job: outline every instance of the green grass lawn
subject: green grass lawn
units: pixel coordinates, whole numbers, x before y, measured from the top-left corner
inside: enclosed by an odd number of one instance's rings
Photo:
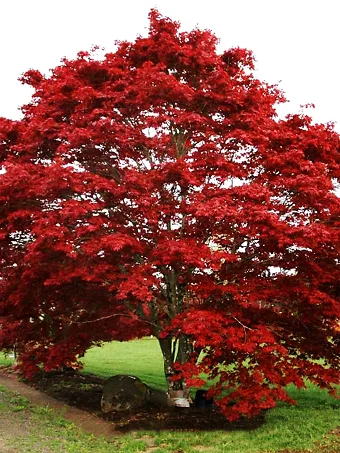
[[[166,385],[164,377],[162,355],[157,340],[152,338],[145,338],[145,339],[126,342],[117,342],[107,343],[100,347],[95,347],[88,350],[85,356],[82,360],[84,364],[84,372],[99,375],[105,377],[109,377],[116,374],[124,374],[128,373],[140,377],[146,384],[159,388],[165,388]]]
[[[145,439],[151,439],[154,445],[152,449],[152,453],[189,453],[206,452],[216,453],[277,452],[288,449],[312,452],[340,452],[339,428],[338,435],[329,433],[340,427],[340,401],[330,397],[325,391],[320,390],[314,386],[309,385],[307,390],[298,390],[294,388],[289,388],[289,393],[298,401],[298,405],[292,406],[282,404],[267,413],[266,422],[263,426],[253,431],[213,432],[161,432],[135,433],[124,437],[124,442],[120,444],[120,452],[149,451]],[[107,377],[120,373],[136,375],[148,384],[160,388],[165,388],[165,381],[163,375],[162,357],[156,339],[144,339],[124,343],[114,342],[90,349],[83,358],[84,372]],[[0,364],[4,364],[4,358],[0,356]],[[88,450],[101,452],[106,450]],[[319,442],[324,446],[318,447]]]
[[[13,359],[8,357],[8,356],[3,355],[5,354],[0,353],[0,366],[4,366],[11,365],[13,363]]]

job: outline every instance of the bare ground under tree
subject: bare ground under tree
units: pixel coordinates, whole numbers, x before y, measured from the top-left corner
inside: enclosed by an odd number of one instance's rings
[[[104,379],[96,376],[74,372],[61,373],[57,372],[39,374],[32,381],[25,383],[18,381],[18,375],[5,373],[3,369],[0,375],[0,383],[22,394],[36,404],[47,404],[53,408],[61,409],[66,417],[74,421],[87,431],[101,435],[111,435],[115,433],[142,430],[178,430],[199,431],[244,429],[248,430],[255,429],[263,424],[265,420],[264,415],[251,419],[246,419],[231,423],[227,420],[214,409],[186,408],[161,408],[150,405],[131,411],[102,414],[100,407],[100,402]]]

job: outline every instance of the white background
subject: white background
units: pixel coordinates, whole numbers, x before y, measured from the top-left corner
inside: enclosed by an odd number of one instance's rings
[[[220,50],[236,46],[252,49],[257,61],[257,77],[270,83],[277,83],[291,102],[281,112],[297,112],[300,104],[315,103],[316,109],[308,112],[316,122],[337,121],[336,128],[340,132],[340,79],[339,74],[340,62],[340,27],[339,22],[340,0],[134,0],[54,0],[1,0],[0,5],[0,40],[1,44],[0,87],[0,116],[16,119],[20,117],[19,106],[29,101],[31,90],[21,85],[17,80],[21,73],[31,68],[38,69],[45,73],[51,68],[57,65],[63,56],[74,57],[79,50],[89,50],[92,45],[97,44],[111,51],[115,40],[134,40],[137,34],[146,35],[148,25],[148,12],[154,6],[163,14],[181,22],[183,30],[189,31],[196,26],[213,31],[220,40]]]

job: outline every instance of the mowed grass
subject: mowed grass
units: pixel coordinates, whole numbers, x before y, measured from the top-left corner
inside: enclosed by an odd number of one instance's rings
[[[339,428],[340,424],[340,401],[330,397],[328,393],[310,385],[307,390],[298,390],[290,387],[289,392],[298,403],[295,407],[282,404],[267,413],[266,422],[263,426],[253,431],[173,432],[174,431],[132,433],[119,439],[119,451],[123,452],[142,451],[157,453],[190,453],[205,452],[209,453],[277,452],[291,450],[317,453],[340,452]],[[162,357],[157,341],[149,338],[125,343],[114,342],[90,349],[83,358],[84,372],[107,377],[117,374],[132,374],[139,377],[148,384],[160,388],[165,388],[165,381],[163,375]],[[115,451],[116,445],[111,444],[111,451]],[[64,446],[66,452],[83,450],[69,450]],[[109,450],[88,450],[102,452]],[[101,448],[107,448],[105,444]]]
[[[137,376],[149,385],[159,388],[165,388],[166,385],[164,376],[162,355],[159,347],[158,342],[155,338],[147,338],[140,340],[135,340],[127,342],[115,342],[107,343],[100,347],[96,347],[89,349],[82,360],[84,365],[83,372],[89,373],[105,377],[109,377],[118,374],[131,374]]]

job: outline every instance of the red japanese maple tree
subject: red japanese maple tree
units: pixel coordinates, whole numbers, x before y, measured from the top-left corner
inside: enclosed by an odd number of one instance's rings
[[[151,334],[158,338],[163,353],[166,377],[170,387],[203,385],[202,372],[212,384],[210,392],[230,420],[244,414],[249,416],[274,406],[276,400],[290,401],[283,388],[290,383],[303,387],[305,377],[330,391],[339,379],[339,304],[340,200],[335,190],[340,178],[340,138],[330,125],[315,125],[303,113],[278,120],[274,106],[285,99],[279,89],[255,79],[252,52],[237,48],[219,54],[216,50],[217,38],[209,31],[179,32],[179,24],[151,10],[149,36],[136,38],[135,42],[119,42],[114,51],[100,58],[95,53],[81,52],[75,60],[66,59],[47,76],[31,69],[21,79],[35,89],[31,103],[22,108],[23,117],[20,121],[0,120],[0,194],[1,256],[0,349],[17,348],[20,368],[29,376],[41,365],[48,370],[64,365],[74,365],[80,355],[93,344],[114,339],[125,340]]]

